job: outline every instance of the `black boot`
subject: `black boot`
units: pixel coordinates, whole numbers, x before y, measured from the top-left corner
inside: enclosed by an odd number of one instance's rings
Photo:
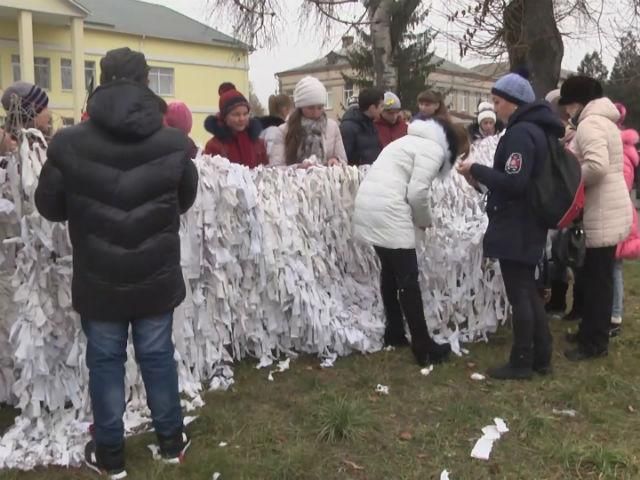
[[[441,363],[447,358],[451,350],[449,344],[439,345],[432,339],[428,331],[424,314],[424,307],[419,286],[405,288],[400,290],[399,298],[411,335],[412,351],[419,365],[424,366],[430,363]]]
[[[497,380],[528,380],[533,377],[532,360],[531,353],[527,352],[515,352],[513,349],[508,363],[502,366],[492,368],[487,371],[488,376]]]

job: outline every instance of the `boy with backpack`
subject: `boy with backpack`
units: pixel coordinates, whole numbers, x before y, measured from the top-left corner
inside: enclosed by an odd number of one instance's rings
[[[508,125],[495,153],[493,168],[467,162],[461,164],[457,169],[469,182],[484,184],[490,191],[487,207],[489,223],[484,239],[484,256],[499,260],[508,299],[513,308],[513,344],[510,357],[506,364],[488,371],[490,377],[502,380],[531,378],[534,371],[544,375],[551,371],[552,339],[544,306],[536,281],[536,269],[546,245],[549,225],[544,223],[532,207],[532,188],[543,169],[550,163],[552,143],[564,135],[564,127],[547,102],[536,101],[533,89],[525,76],[511,72],[499,79],[492,90],[496,115]]]

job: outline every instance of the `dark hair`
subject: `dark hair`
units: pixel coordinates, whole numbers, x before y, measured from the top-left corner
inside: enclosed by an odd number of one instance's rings
[[[280,116],[283,109],[292,107],[293,103],[291,99],[288,95],[282,94],[276,95],[271,95],[268,101],[269,115],[274,116]]]
[[[358,104],[361,111],[366,111],[373,105],[378,106],[384,99],[384,91],[380,89],[376,88],[368,88],[361,91],[358,98]]]
[[[466,158],[470,151],[470,143],[468,134],[466,128],[461,124],[452,122],[449,119],[440,117],[433,117],[432,120],[439,124],[444,130],[451,154],[450,163],[453,165],[459,157]]]
[[[450,117],[443,94],[437,91],[433,90],[428,90],[421,92],[418,96],[418,104],[423,103],[436,103],[440,105],[433,116],[441,118],[450,121]]]
[[[287,132],[285,136],[285,161],[287,165],[293,165],[298,163],[298,149],[303,137],[302,119],[303,117],[301,109],[297,108],[290,115],[287,121]]]

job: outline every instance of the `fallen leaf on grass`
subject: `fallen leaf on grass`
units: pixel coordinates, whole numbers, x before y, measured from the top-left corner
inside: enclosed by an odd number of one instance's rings
[[[477,365],[473,362],[468,362],[467,365],[468,368],[472,369],[476,368]]]
[[[413,438],[411,433],[407,431],[405,431],[400,433],[399,438],[404,441],[409,441]]]
[[[634,413],[636,412],[635,408],[631,405],[628,406],[628,410],[630,413]]]
[[[343,459],[342,462],[348,467],[349,467],[354,470],[361,471],[365,470],[365,468],[349,460]]]
[[[421,459],[425,459],[428,458],[428,455],[424,453],[419,453],[421,454],[417,454],[417,458]]]

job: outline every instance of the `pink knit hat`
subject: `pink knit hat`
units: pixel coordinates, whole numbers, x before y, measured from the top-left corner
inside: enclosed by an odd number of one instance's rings
[[[188,135],[192,129],[192,113],[185,103],[181,102],[169,102],[165,118],[166,124],[171,127],[181,130]]]

